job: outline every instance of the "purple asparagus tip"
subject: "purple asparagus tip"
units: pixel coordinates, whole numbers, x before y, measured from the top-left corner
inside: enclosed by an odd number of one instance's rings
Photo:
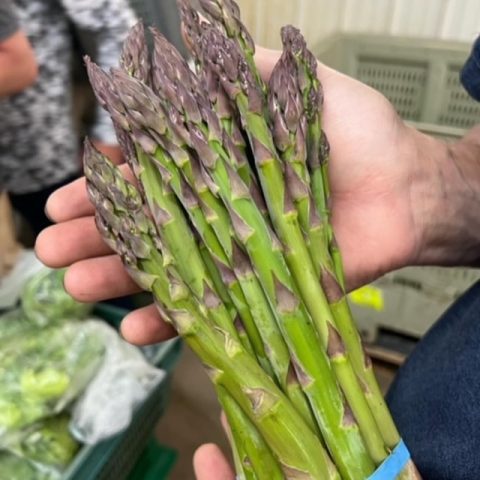
[[[130,31],[123,45],[120,61],[121,66],[126,70],[128,74],[148,84],[150,73],[149,56],[144,27],[142,22],[138,22]]]

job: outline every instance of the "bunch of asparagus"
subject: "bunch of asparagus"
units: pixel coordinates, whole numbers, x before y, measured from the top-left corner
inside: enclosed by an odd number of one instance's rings
[[[125,43],[119,67],[106,73],[86,59],[90,80],[99,101],[111,115],[122,150],[136,181],[129,184],[117,167],[85,141],[85,168],[89,197],[95,206],[98,229],[138,284],[153,294],[159,310],[202,360],[214,384],[231,429],[232,449],[239,478],[264,480],[289,479],[331,479],[362,480],[368,478],[401,440],[375,379],[370,360],[365,355],[346,300],[341,260],[330,223],[328,172],[329,147],[321,122],[323,95],[316,71],[316,61],[298,30],[290,26],[282,29],[283,53],[266,85],[254,64],[254,43],[240,20],[238,7],[233,0],[201,0],[200,14],[186,1],[179,1],[185,36],[196,66],[195,72],[157,30],[152,29],[153,51],[149,52],[142,24],[133,28]],[[419,478],[411,461],[401,475],[402,479]]]

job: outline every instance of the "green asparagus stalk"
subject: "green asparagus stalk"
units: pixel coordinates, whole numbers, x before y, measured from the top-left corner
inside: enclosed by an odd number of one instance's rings
[[[181,19],[184,42],[193,59],[198,70],[201,70],[202,65],[201,46],[200,44],[201,34],[204,27],[209,22],[204,18],[200,17],[199,13],[193,8],[188,0],[177,0]]]
[[[286,249],[286,259],[314,323],[329,354],[337,378],[358,422],[373,459],[377,462],[385,456],[382,440],[360,384],[351,365],[342,339],[338,332],[326,297],[319,283],[298,222],[298,214],[287,188],[281,162],[279,158],[267,123],[263,115],[264,107],[261,95],[256,88],[247,66],[233,43],[223,38],[212,28],[204,38],[209,58],[224,83],[224,87],[236,102],[246,129],[250,136],[260,179],[272,222]]]
[[[306,142],[307,132],[307,122],[296,71],[296,66],[289,51],[285,50],[272,72],[269,84],[268,103],[268,110],[272,125],[272,137],[283,162],[287,188],[295,204],[298,214],[299,223],[305,235],[309,252],[317,275],[320,280],[322,270],[332,262],[324,246],[328,246],[328,239],[325,230],[325,222],[313,201],[310,185],[310,178],[306,162],[307,154]]]
[[[222,408],[226,415],[230,432],[231,444],[236,450],[237,461],[240,465],[236,468],[238,477],[238,471],[243,472],[244,480],[263,480],[261,479],[282,480],[285,478],[279,466],[265,442],[257,430],[252,429],[249,419],[234,399],[221,386],[217,390]]]
[[[335,255],[335,249],[331,248],[333,233],[328,235],[336,278],[331,275],[331,262],[325,267],[327,271],[324,281],[330,286],[326,289],[337,326],[348,350],[355,371],[361,380],[368,403],[388,447],[392,449],[398,444],[400,437],[384,399],[375,377],[372,363],[366,354],[352,316],[342,284],[343,273],[339,278],[339,269],[343,269],[341,263]],[[303,93],[304,105],[308,121],[309,143],[308,161],[312,175],[312,188],[315,192],[315,182],[321,185],[325,185],[328,178],[324,161],[328,151],[326,139],[321,126],[321,108],[322,100],[321,87],[317,75],[317,61],[308,49],[300,32],[292,27],[287,27],[282,30],[282,37],[285,48],[290,52],[297,65],[298,77],[303,79],[303,84],[299,86]],[[324,221],[330,224],[325,199],[326,188],[322,187],[317,189],[319,198],[316,203],[319,208],[324,208],[323,213]]]
[[[330,221],[330,192],[328,170],[328,163],[330,147],[326,136],[322,129],[323,90],[317,76],[317,61],[307,47],[304,39],[299,30],[291,26],[283,27],[281,34],[284,49],[289,51],[297,65],[298,74],[305,112],[307,117],[307,160],[311,175],[311,183],[313,194],[318,210],[324,219],[326,236],[334,266],[336,277],[344,287],[344,277],[342,260]]]
[[[112,248],[119,253],[132,277],[144,288],[153,292],[158,302],[161,313],[169,320],[206,365],[213,381],[227,391],[256,426],[271,448],[279,462],[286,478],[295,479],[340,478],[329,460],[317,438],[306,425],[291,404],[254,360],[228,332],[216,329],[205,314],[206,308],[191,296],[190,291],[176,270],[174,256],[166,251],[162,242],[156,235],[155,228],[144,212],[144,207],[140,196],[133,186],[123,180],[118,170],[104,157],[97,152],[87,143],[85,150],[85,171],[87,178],[89,195],[97,210],[97,224],[101,233]]]

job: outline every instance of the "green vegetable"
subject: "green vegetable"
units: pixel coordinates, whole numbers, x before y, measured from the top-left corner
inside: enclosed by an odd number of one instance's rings
[[[0,442],[14,431],[60,411],[80,394],[96,372],[103,358],[104,349],[103,342],[96,334],[95,322],[68,322],[42,329],[30,328],[17,336],[9,337],[9,341],[0,345]]]
[[[53,478],[47,474],[44,474],[37,471],[34,466],[30,464],[27,460],[20,458],[13,454],[6,452],[0,452],[0,480],[53,480]]]
[[[25,315],[32,323],[40,326],[44,326],[62,320],[85,318],[92,309],[92,305],[78,302],[71,297],[65,290],[63,285],[65,270],[55,270],[45,269],[35,275],[27,282],[21,296],[22,308]]]
[[[60,397],[64,395],[70,385],[70,377],[65,373],[52,368],[43,368],[36,371],[31,369],[24,371],[20,378],[20,384],[22,392],[25,395],[40,399],[45,398]]]
[[[9,444],[6,448],[17,455],[27,459],[31,462],[50,469],[60,471],[64,470],[72,461],[79,448],[78,442],[74,439],[69,430],[70,417],[66,413],[61,415],[47,419],[39,423],[33,425],[18,434],[13,444]]]

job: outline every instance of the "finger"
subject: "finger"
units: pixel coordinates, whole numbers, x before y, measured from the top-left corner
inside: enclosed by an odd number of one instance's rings
[[[49,227],[40,233],[37,238],[35,248],[38,258],[45,264],[53,268],[58,268],[68,266],[74,263],[85,259],[104,256],[112,253],[111,249],[107,246],[98,232],[95,223],[94,216],[89,216],[72,220]]]
[[[46,205],[46,212],[49,218],[55,222],[61,222],[84,216],[92,215],[94,211],[93,207],[87,198],[85,179],[86,178],[82,177],[59,189],[52,193],[48,199]]]
[[[219,447],[213,444],[206,444],[198,448],[194,455],[193,462],[195,474],[197,480],[234,480],[235,476],[228,462]]]
[[[141,291],[127,273],[120,259],[116,254],[104,257],[92,258],[80,261],[72,265],[67,271],[64,282],[66,289],[70,295],[79,301],[91,303],[124,296]]]
[[[165,322],[161,317],[155,305],[151,305],[146,307],[136,310],[128,314],[123,320],[121,326],[121,332],[124,338],[129,342],[136,345],[146,345],[156,343],[175,337],[176,333],[172,326]]]
[[[46,205],[46,212],[49,218],[55,222],[62,222],[76,218],[93,215],[94,209],[89,200],[87,195],[85,177],[82,177],[55,191],[48,199]],[[126,164],[118,166],[127,180],[133,181],[133,174]]]

